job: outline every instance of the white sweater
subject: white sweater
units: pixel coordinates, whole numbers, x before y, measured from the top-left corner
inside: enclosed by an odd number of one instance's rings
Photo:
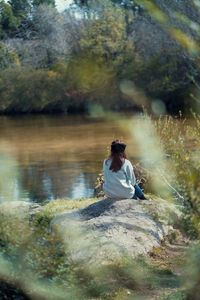
[[[125,160],[120,170],[116,172],[113,172],[113,171],[109,169],[111,164],[111,159],[105,160],[104,161],[103,167],[104,183],[103,187],[105,193],[108,198],[129,199],[133,197],[135,193],[135,190],[134,185],[136,184],[135,175],[133,169],[133,167],[130,161],[126,159]]]

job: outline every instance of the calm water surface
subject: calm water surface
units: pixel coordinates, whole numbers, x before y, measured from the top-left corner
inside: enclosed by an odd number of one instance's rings
[[[2,201],[9,197],[16,200],[20,199],[40,203],[60,198],[73,199],[93,196],[94,189],[97,176],[102,170],[102,163],[107,153],[107,148],[111,141],[116,138],[122,138],[129,146],[127,150],[131,149],[131,157],[137,159],[138,153],[136,146],[125,128],[117,121],[104,121],[81,116],[60,116],[53,116],[0,117],[0,162],[1,166],[0,171],[0,199]],[[132,117],[128,116],[127,120]]]

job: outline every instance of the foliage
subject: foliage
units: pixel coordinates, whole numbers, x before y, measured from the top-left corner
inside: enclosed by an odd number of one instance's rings
[[[6,70],[0,73],[0,89],[1,95],[0,110],[10,112],[10,111],[21,112],[41,111],[45,109],[49,110],[56,109],[56,107],[61,100],[64,95],[64,88],[58,74],[52,71],[36,70],[34,72],[23,68],[19,70]]]
[[[36,8],[40,7],[41,6],[50,6],[55,7],[55,1],[53,0],[11,0],[7,3],[3,0],[0,3],[1,13],[1,17],[0,22],[2,29],[1,39],[2,38],[6,38],[10,37],[12,38],[21,37],[25,38],[25,31],[35,31],[34,20],[33,22],[32,16]]]
[[[114,4],[118,7],[122,7],[126,9],[138,10],[142,8],[141,5],[140,6],[137,2],[139,1],[127,0],[123,1],[119,0],[112,0],[113,4]],[[74,3],[79,6],[82,7],[87,7],[89,8],[91,6],[92,2],[91,0],[74,0]]]
[[[163,296],[156,299],[160,300],[187,300],[187,296],[185,292],[181,291],[177,291],[179,292],[174,292],[169,295],[165,296]]]
[[[136,85],[144,90],[151,97],[159,97],[162,99],[168,99],[167,95],[170,94],[170,96],[178,90],[182,89],[188,86],[191,80],[187,76],[190,71],[186,62],[184,62],[181,58],[180,50],[176,48],[170,50],[165,49],[158,54],[151,58],[145,62],[141,60],[135,60],[129,61],[126,68],[123,69],[121,77],[129,79],[133,81]],[[152,77],[152,70],[154,70],[154,73]]]
[[[62,13],[57,12],[54,0],[10,0],[7,4],[2,0],[0,4],[0,34],[7,49],[18,57],[20,65],[24,67],[34,74],[35,70],[45,73],[54,68],[55,64],[64,66],[65,72],[58,74],[62,97],[57,87],[55,96],[58,100],[56,105],[52,105],[50,110],[68,111],[87,110],[90,104],[100,105],[113,109],[124,109],[145,106],[151,109],[151,103],[155,98],[162,100],[166,110],[175,113],[181,108],[193,106],[194,82],[199,82],[198,35],[199,30],[195,20],[192,24],[184,0],[181,6],[176,3],[173,7],[177,8],[177,12],[173,17],[166,5],[172,4],[160,2],[144,1],[141,15],[134,13],[141,8],[139,1],[75,1],[76,5]],[[12,112],[41,112],[46,105],[34,103],[35,98],[30,101],[30,108],[20,105],[8,110],[1,109],[1,113]],[[6,108],[8,99],[14,104],[19,95],[16,86],[11,86],[10,91],[3,93],[1,102],[6,101],[2,107]],[[3,68],[9,67],[9,63],[3,63]],[[46,86],[41,85],[47,95]],[[194,40],[192,30],[195,29]],[[10,72],[10,80],[14,79]],[[152,21],[149,15],[157,21]],[[35,83],[30,81],[30,87]],[[190,5],[193,13],[193,4]],[[50,106],[53,101],[49,99]],[[6,75],[7,85],[9,80]],[[33,76],[27,76],[30,80]],[[122,88],[125,82],[126,87]],[[195,13],[198,15],[198,9]]]
[[[32,0],[32,3],[33,7],[37,6],[35,7],[42,5],[50,5],[54,7],[55,7],[55,0]]]
[[[198,243],[192,247],[191,251],[188,254],[188,258],[185,270],[184,282],[188,292],[187,293],[187,299],[198,300],[200,291],[200,269],[199,265],[200,253],[200,245],[198,240]]]
[[[115,65],[121,65],[127,54],[131,54],[133,50],[133,46],[127,39],[125,32],[125,26],[124,17],[122,12],[120,9],[112,7],[107,7],[101,10],[101,18],[93,18],[85,27],[83,31],[83,35],[80,41],[80,45],[81,49],[90,51],[94,55],[105,58],[107,61],[111,62]]]
[[[55,7],[55,0],[9,0],[8,2],[10,5],[12,9],[14,16],[15,16],[21,19],[21,18],[25,18],[29,17],[30,14],[33,7],[37,7],[41,5],[51,5]]]
[[[0,0],[0,38],[4,38],[8,36],[6,35],[11,35],[13,31],[15,31],[16,26],[17,24],[17,20],[14,16],[13,11],[10,5],[6,3],[2,0],[1,2]]]
[[[41,5],[33,12],[32,17],[32,23],[34,24],[34,28],[32,33],[34,37],[36,44],[33,53],[34,55],[36,51],[36,56],[43,58],[46,63],[42,64],[42,62],[38,66],[40,69],[49,67],[56,62],[60,61],[66,58],[71,53],[71,49],[72,45],[70,45],[69,38],[67,32],[69,31],[68,27],[66,33],[65,22],[66,17],[62,16],[55,8],[51,6]],[[38,45],[42,49],[44,54],[40,53],[37,53],[37,49]],[[31,53],[27,53],[27,57],[31,55]],[[71,18],[72,25],[73,27],[73,18]]]
[[[189,234],[195,236],[200,236],[200,201],[199,203],[200,195],[200,184],[199,180],[200,174],[199,148],[200,144],[200,116],[193,113],[193,118],[189,122],[185,119],[178,120],[176,125],[171,117],[166,117],[164,121],[161,119],[155,122],[155,125],[162,145],[166,152],[170,156],[168,166],[168,180],[173,183],[173,185],[183,198],[184,210],[183,225]]]
[[[0,44],[0,70],[2,70],[13,67],[19,67],[20,65],[19,58],[17,54],[9,50],[6,46],[1,43]]]
[[[116,87],[115,74],[115,70],[102,58],[98,56],[90,54],[89,52],[85,52],[78,56],[77,55],[70,57],[72,58],[68,61],[67,70],[65,74],[65,79],[67,83],[67,87],[70,92],[70,90],[81,99],[81,95],[88,100],[96,99],[95,100],[96,105],[99,101],[106,106],[106,102],[109,107],[110,103],[105,98],[106,93],[109,97],[113,97],[113,95],[109,95],[109,90],[111,89],[114,91]]]
[[[29,13],[31,8],[30,1],[28,0],[9,0],[8,2],[12,8],[13,13],[15,17],[23,18],[27,18],[26,17]]]

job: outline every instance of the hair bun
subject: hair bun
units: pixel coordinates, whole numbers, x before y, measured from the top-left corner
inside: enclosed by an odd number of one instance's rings
[[[117,153],[124,152],[126,147],[126,144],[120,142],[120,140],[116,140],[112,142],[111,147],[111,151],[115,153]]]

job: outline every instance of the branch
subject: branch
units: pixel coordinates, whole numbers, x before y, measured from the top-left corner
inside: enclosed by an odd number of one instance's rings
[[[157,168],[158,171],[160,175],[168,186],[173,190],[178,197],[179,199],[184,200],[184,197],[181,195],[180,194],[169,182],[163,174],[160,169]],[[147,172],[148,173],[153,174],[153,172],[140,166],[140,168]]]
[[[179,199],[184,200],[184,197],[181,195],[180,194],[168,181],[164,175],[161,171],[161,170],[157,168],[158,171],[160,175],[168,186],[175,192]]]

